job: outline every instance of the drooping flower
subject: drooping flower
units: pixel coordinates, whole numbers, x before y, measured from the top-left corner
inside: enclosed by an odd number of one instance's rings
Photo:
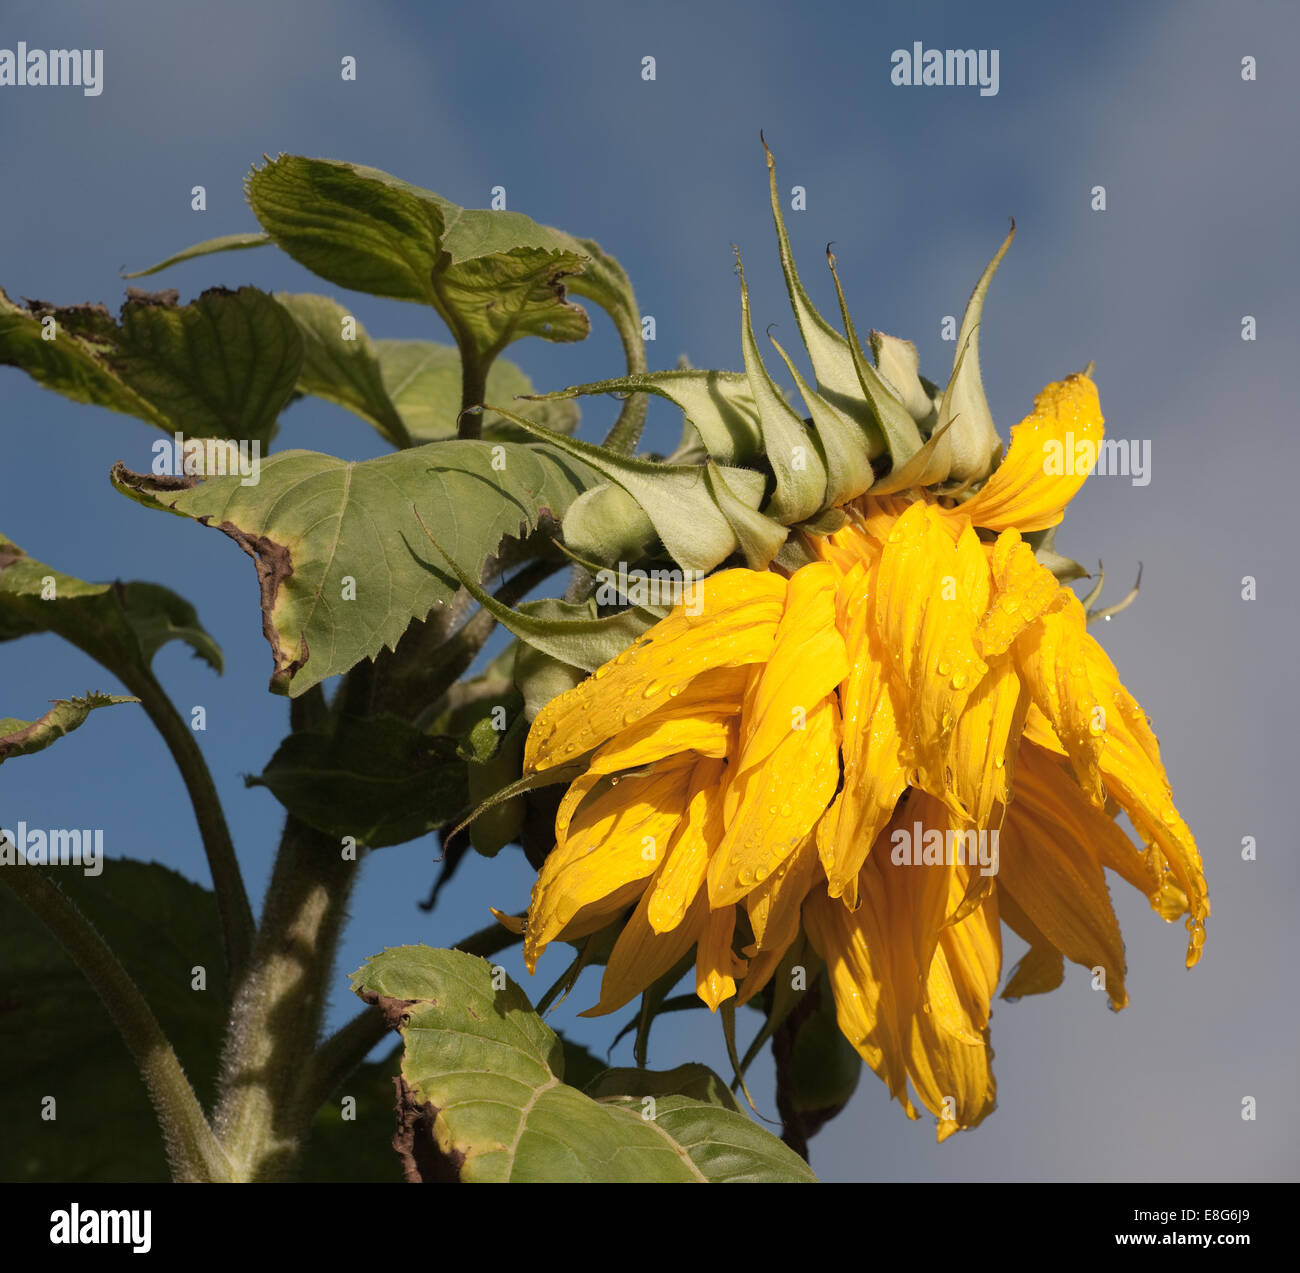
[[[527,740],[524,773],[537,774],[585,758],[585,772],[570,784],[556,820],[556,844],[534,884],[524,940],[530,972],[549,943],[590,935],[624,916],[591,1016],[616,1010],[695,951],[698,996],[711,1008],[758,994],[802,932],[826,965],[841,1030],[913,1118],[919,1116],[908,1089],[939,1118],[939,1138],[979,1123],[994,1106],[989,1010],[1001,973],[1001,923],[1030,944],[1003,993],[1010,998],[1059,986],[1065,959],[1101,971],[1112,1007],[1126,1004],[1124,947],[1104,877],[1107,869],[1141,890],[1164,919],[1187,916],[1189,968],[1199,956],[1209,904],[1198,850],[1173,800],[1151,725],[1088,628],[1083,605],[1038,559],[1023,534],[1055,526],[1085,475],[1061,476],[1044,463],[1044,445],[1101,441],[1102,423],[1095,385],[1082,373],[1047,387],[1012,436],[1006,456],[974,495],[921,486],[879,497],[868,492],[841,506],[848,521],[829,536],[800,532],[811,561],[796,569],[727,569],[704,580],[699,605],[678,607],[621,654],[538,713]],[[1136,847],[1113,820],[1123,810],[1142,840]]]

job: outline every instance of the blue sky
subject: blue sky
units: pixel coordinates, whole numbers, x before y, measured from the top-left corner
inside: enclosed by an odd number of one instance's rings
[[[1072,507],[1057,546],[1086,562],[1104,559],[1117,598],[1143,563],[1142,598],[1100,636],[1157,728],[1177,800],[1200,843],[1214,904],[1202,965],[1184,971],[1182,928],[1166,928],[1135,893],[1113,890],[1128,946],[1131,1006],[1113,1015],[1077,968],[1054,995],[994,1007],[999,1109],[982,1127],[936,1148],[930,1123],[910,1124],[868,1073],[850,1107],[813,1141],[813,1163],[825,1179],[1293,1179],[1297,1174],[1296,1018],[1290,932],[1300,870],[1285,796],[1294,784],[1295,639],[1293,350],[1297,347],[1297,9],[1284,3],[1127,5],[744,3],[430,5],[315,3],[7,3],[0,10],[0,46],[104,48],[105,91],[0,88],[0,284],[13,296],[120,304],[120,274],[197,240],[255,226],[240,186],[250,164],[282,151],[369,163],[472,207],[504,184],[511,208],[600,243],[623,262],[658,330],[650,365],[740,366],[733,242],[745,259],[756,325],[795,341],[775,252],[758,129],[765,129],[783,187],[805,186],[808,210],[787,217],[813,298],[835,312],[821,250],[832,239],[855,322],[917,341],[926,374],[944,380],[953,349],[939,338],[1015,216],[1019,234],[990,291],[980,345],[985,386],[1003,437],[1043,385],[1094,360],[1109,435],[1151,441],[1153,481],[1093,478]],[[222,681],[173,646],[156,666],[180,707],[207,706],[202,745],[226,802],[252,894],[260,898],[281,820],[274,798],[241,782],[264,764],[287,728],[285,700],[270,696],[251,564],[223,537],[125,502],[107,482],[114,460],[145,469],[155,435],[144,423],[68,403],[0,369],[0,528],[34,555],[82,578],[148,578],[189,597],[228,657]],[[206,869],[180,781],[143,715],[117,708],[46,754],[0,770],[0,807],[11,822],[105,828],[108,852],[165,862],[206,883]],[[353,907],[331,1020],[354,1011],[342,974],[385,945],[450,942],[485,922],[487,905],[520,906],[532,877],[519,854],[468,864],[432,918],[415,908],[435,873],[430,842],[373,854]],[[7,644],[0,659],[0,715],[36,716],[48,699],[107,685],[97,665],[51,638]],[[999,49],[1000,91],[891,85],[890,52],[918,39],[928,47]],[[159,278],[187,299],[213,284],[332,290],[270,250],[190,263]],[[516,344],[509,353],[545,389],[618,374],[621,354],[601,315],[583,345]],[[342,410],[307,401],[288,411],[277,443],[360,459],[381,453],[377,436]],[[695,1057],[724,1068],[717,1023],[697,1013],[663,1022],[650,1062],[664,1068]],[[435,315],[416,306],[347,295],[371,335],[446,338]],[[587,1041],[608,1038],[607,1024],[576,1021],[596,991],[585,981],[551,1020]],[[681,420],[656,403],[649,439],[671,446]],[[616,406],[590,402],[582,435],[598,440]],[[758,1068],[753,1092],[772,1116],[770,1069]],[[207,186],[207,212],[190,211],[192,185]],[[357,57],[357,82],[340,80],[342,56]],[[1240,860],[1244,835],[1257,837],[1259,860]],[[1258,58],[1258,81],[1242,82],[1244,55]],[[1242,316],[1256,317],[1257,340],[1240,339]],[[1245,575],[1257,578],[1258,600],[1240,599]],[[1243,1097],[1257,1099],[1257,1121],[1240,1119]],[[1095,185],[1107,188],[1106,211],[1090,208]]]

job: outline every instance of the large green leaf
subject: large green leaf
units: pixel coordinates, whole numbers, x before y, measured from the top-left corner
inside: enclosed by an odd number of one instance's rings
[[[176,593],[159,585],[143,582],[90,583],[63,573],[32,558],[0,532],[0,641],[47,630],[73,643],[125,680],[134,669],[148,669],[157,651],[170,640],[181,640],[218,673],[224,665],[220,648],[200,625],[194,608]]]
[[[457,755],[455,740],[432,737],[395,716],[343,717],[333,735],[298,731],[285,738],[261,775],[246,777],[247,786],[266,786],[289,811],[312,827],[334,836],[354,836],[359,843],[375,848],[402,843],[427,833],[461,813],[468,800],[466,765]]]
[[[514,212],[464,209],[437,195],[369,167],[298,156],[282,156],[249,174],[246,194],[256,216],[277,244],[307,268],[340,287],[432,305],[449,325],[467,362],[485,365],[512,340],[531,335],[559,341],[581,340],[590,331],[586,312],[566,299],[563,280],[582,269],[586,256],[579,241]]]
[[[212,288],[188,305],[179,306],[175,291],[151,294],[130,289],[118,322],[102,305],[78,305],[60,308],[37,302],[18,307],[0,289],[0,364],[21,368],[43,385],[73,399],[133,415],[169,433],[181,432],[188,437],[245,439],[266,445],[274,434],[277,417],[294,389],[304,353],[297,325],[275,299],[253,287],[238,289]]]
[[[138,1070],[95,991],[55,939],[3,884],[5,871],[0,871],[0,1128],[0,1179],[11,1182],[167,1181],[169,1174],[157,1121]],[[212,1102],[228,999],[218,911],[212,893],[159,864],[108,858],[99,877],[88,878],[72,867],[49,868],[49,873],[109,943],[147,999],[205,1107]],[[42,1120],[43,1098],[54,1097],[56,1119]],[[197,966],[206,969],[206,989],[192,990]],[[43,869],[18,865],[3,870]]]
[[[538,1017],[520,988],[484,960],[456,951],[404,946],[383,952],[352,976],[355,991],[384,1010],[403,1035],[404,1131],[410,1165],[425,1178],[467,1181],[704,1182],[813,1181],[807,1165],[778,1140],[725,1102],[700,1099],[699,1075],[690,1075],[691,1096],[671,1092],[649,1075],[622,1083],[597,1080],[598,1100],[565,1083],[565,1053],[560,1038]]]
[[[51,709],[35,721],[27,721],[14,718],[0,719],[0,763],[15,756],[31,754],[46,749],[61,737],[81,726],[93,709],[139,701],[133,697],[109,695],[91,692],[83,697],[54,700]]]
[[[572,499],[598,479],[586,465],[544,446],[452,439],[357,463],[307,451],[282,451],[262,461],[258,485],[244,486],[236,476],[178,483],[113,468],[114,485],[137,502],[210,524],[232,537],[257,563],[264,629],[274,655],[271,689],[294,696],[397,643],[411,622],[450,600],[459,584],[424,539],[415,512],[462,568],[481,576],[506,539],[531,533],[546,519],[560,520]]]

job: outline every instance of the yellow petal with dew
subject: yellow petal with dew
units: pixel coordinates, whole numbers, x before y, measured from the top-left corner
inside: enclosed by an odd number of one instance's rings
[[[1049,528],[1061,522],[1064,510],[1090,472],[1105,431],[1095,384],[1081,373],[1049,385],[1034,399],[1034,412],[1011,430],[1011,444],[1005,457],[979,492],[958,507],[977,526],[999,531],[1014,527],[1023,533]]]

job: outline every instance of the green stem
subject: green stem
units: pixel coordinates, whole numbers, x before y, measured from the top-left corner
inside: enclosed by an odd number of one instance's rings
[[[127,667],[117,670],[130,692],[138,698],[167,746],[181,774],[196,817],[217,900],[231,986],[237,986],[248,961],[255,928],[253,915],[221,801],[202,753],[189,727],[150,672]]]
[[[154,1014],[125,968],[89,921],[59,887],[46,878],[39,867],[18,864],[4,872],[4,878],[19,897],[59,941],[100,996],[138,1065],[161,1127],[174,1180],[181,1182],[227,1182],[234,1179],[232,1165],[208,1123],[196,1096]]]
[[[338,839],[312,829],[291,816],[286,822],[247,975],[236,994],[222,1067],[220,1094],[213,1127],[243,1181],[279,1180],[289,1172],[305,1138],[314,1110],[304,1098],[303,1076],[317,1043],[338,941],[360,862],[344,859]]]
[[[480,439],[482,434],[483,413],[482,408],[486,391],[487,370],[494,353],[485,359],[465,356],[465,348],[462,343],[462,389],[461,412],[457,425],[458,439]],[[480,408],[471,412],[470,408]]]

